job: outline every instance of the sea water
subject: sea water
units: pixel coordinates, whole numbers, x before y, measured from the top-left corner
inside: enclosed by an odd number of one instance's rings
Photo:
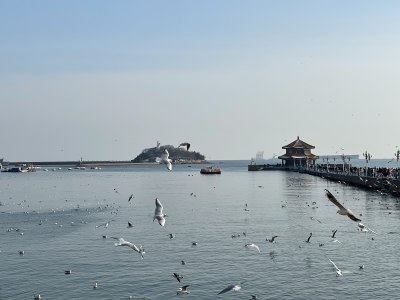
[[[99,170],[61,170],[20,174],[0,173],[0,299],[32,299],[36,293],[44,299],[152,299],[173,299],[180,297],[191,299],[251,299],[251,295],[257,295],[259,299],[395,299],[400,292],[399,261],[400,207],[399,198],[372,191],[368,191],[305,174],[277,171],[247,172],[246,162],[220,162],[222,175],[200,175],[201,165],[174,165],[171,173],[163,165],[124,167],[110,167]],[[360,218],[364,224],[377,233],[357,231],[357,223],[336,213],[337,209],[326,197],[324,189],[328,189]],[[116,247],[113,237],[121,237],[145,249],[144,259],[128,247]],[[167,215],[165,227],[153,221],[156,197],[160,200]],[[242,281],[241,291],[217,295],[225,287]],[[183,285],[189,285],[190,295],[176,296],[176,290]],[[343,276],[337,277],[329,258],[343,271]],[[245,243],[256,243],[262,252],[245,247]],[[173,276],[174,271],[184,276],[180,284]],[[279,236],[274,244],[265,240],[275,235]],[[332,242],[332,231],[337,229],[336,238],[340,242]],[[305,242],[311,232],[310,244]],[[172,239],[168,238],[170,233],[176,236]],[[134,225],[128,229],[128,222]],[[132,193],[133,199],[127,202]]]

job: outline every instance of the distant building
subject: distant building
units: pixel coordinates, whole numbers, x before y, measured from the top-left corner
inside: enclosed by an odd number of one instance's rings
[[[264,152],[262,151],[260,151],[256,153],[256,160],[263,160],[264,158],[263,159]]]
[[[282,149],[286,149],[286,153],[278,157],[278,158],[282,160],[282,165],[284,166],[291,167],[311,165],[315,165],[315,161],[319,157],[311,153],[311,149],[315,149],[315,147],[301,140],[297,136],[297,140],[294,141],[285,146],[282,147]]]

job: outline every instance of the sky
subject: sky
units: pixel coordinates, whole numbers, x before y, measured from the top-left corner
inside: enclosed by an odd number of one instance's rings
[[[208,160],[249,159],[259,151],[264,151],[264,159],[285,153],[281,147],[299,138],[315,146],[313,153],[320,155],[334,154],[338,151],[348,154],[361,154],[367,150],[374,158],[391,158],[400,145],[399,124],[400,101],[400,1],[339,0],[303,1],[288,0],[264,1],[211,0],[193,1],[150,0],[142,1],[66,0],[12,1],[0,0],[0,90],[1,118],[0,158],[10,161],[89,160],[129,160],[135,158],[144,148],[155,147],[157,143],[177,146],[182,142],[191,142],[191,150],[203,153]]]

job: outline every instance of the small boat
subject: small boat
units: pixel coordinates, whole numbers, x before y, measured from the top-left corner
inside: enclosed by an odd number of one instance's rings
[[[221,174],[221,169],[217,166],[208,166],[210,167],[202,168],[200,171],[201,174]]]
[[[31,172],[35,171],[35,169],[31,167],[21,166],[19,167],[14,167],[2,170],[2,172],[6,172],[19,173],[24,173]]]

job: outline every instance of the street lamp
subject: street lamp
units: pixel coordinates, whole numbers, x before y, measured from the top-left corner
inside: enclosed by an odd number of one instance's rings
[[[344,152],[341,157],[343,162],[343,167],[342,170],[344,174],[345,171],[345,157]]]
[[[348,167],[349,172],[348,172],[350,175],[350,161],[351,157],[349,156],[347,157],[349,166]]]
[[[334,171],[336,174],[336,163],[335,160],[336,162],[336,157],[333,157],[334,163]]]
[[[367,176],[367,168],[368,164],[371,159],[372,155],[366,151],[365,150],[365,154],[364,152],[363,155],[366,161],[366,165],[365,174],[366,172],[365,176]]]

